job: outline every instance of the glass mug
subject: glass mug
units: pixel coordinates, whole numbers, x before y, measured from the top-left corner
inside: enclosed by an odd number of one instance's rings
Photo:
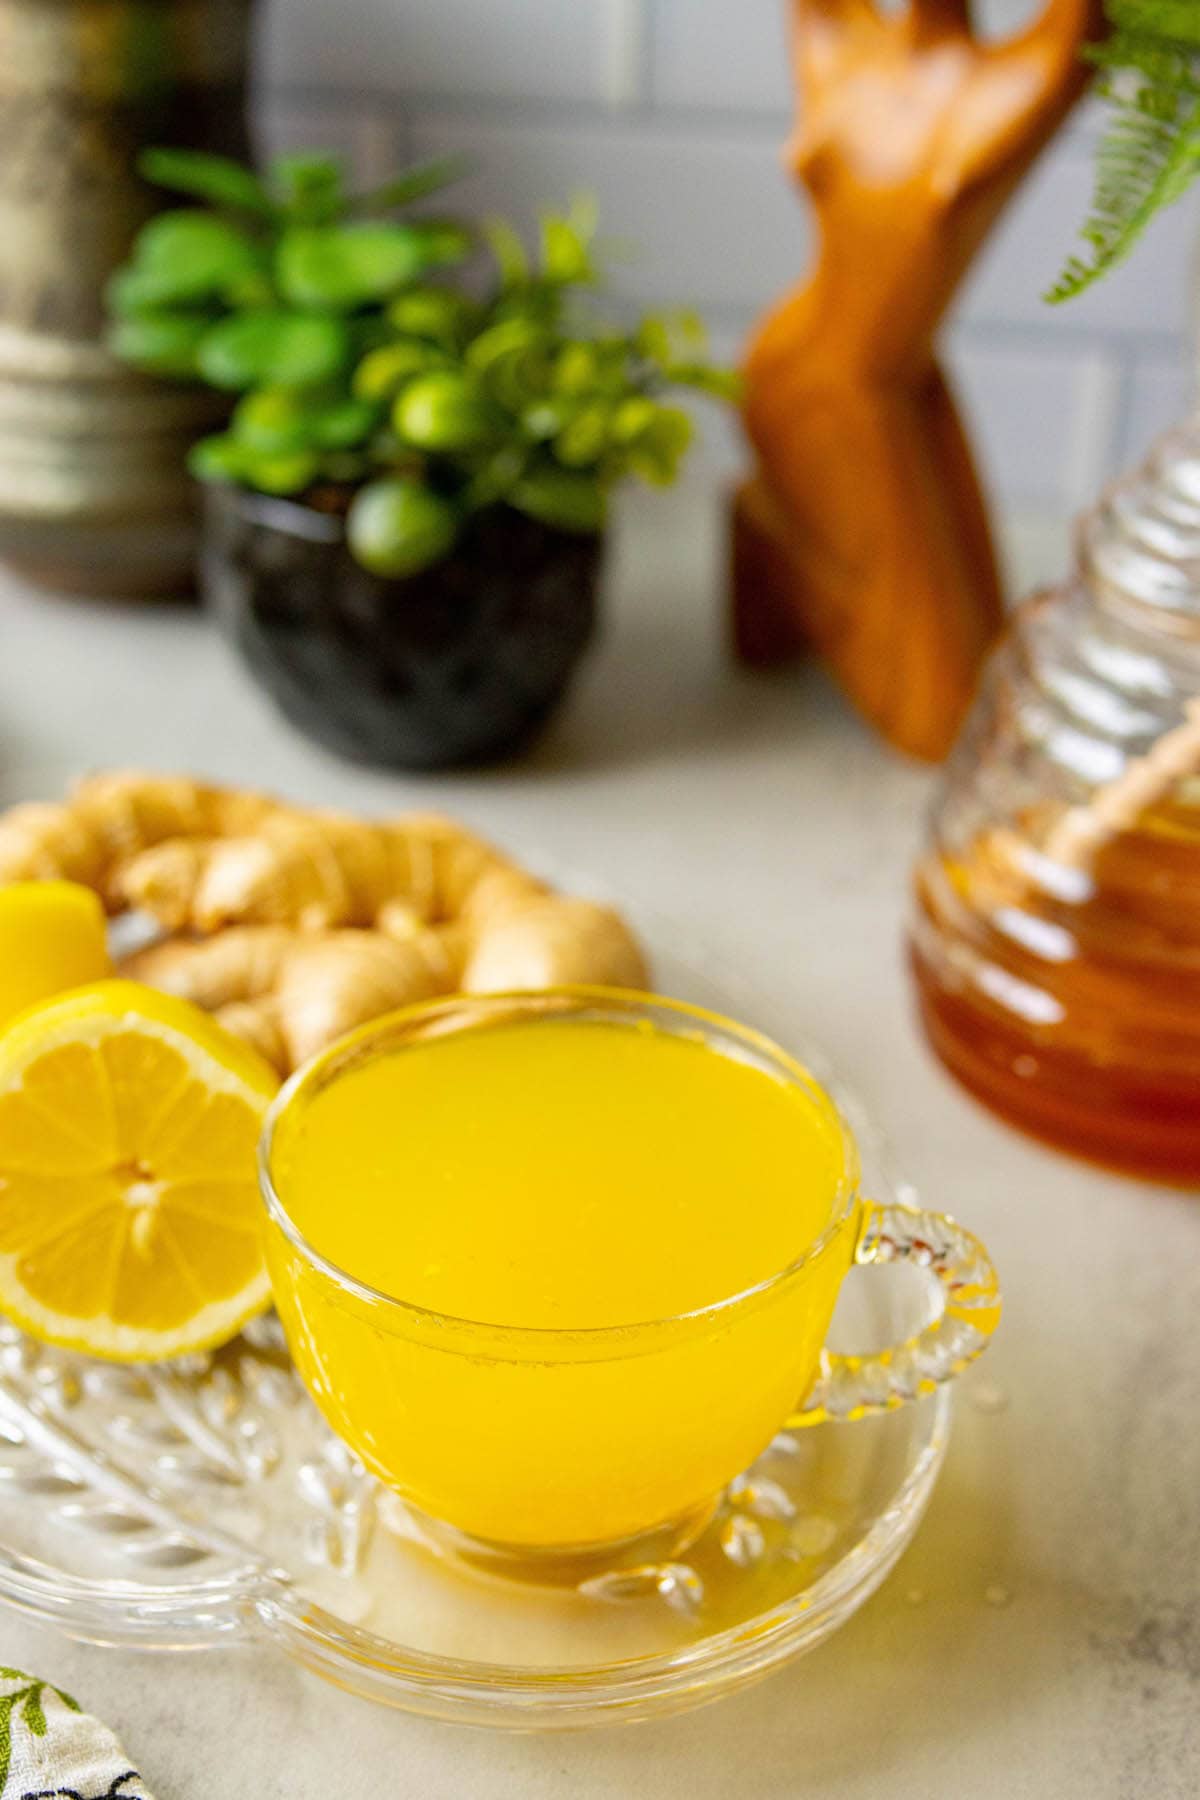
[[[800,1064],[753,1030],[679,1002],[594,988],[452,999],[409,1008],[344,1038],[288,1082],[268,1114],[259,1158],[267,1215],[267,1252],[276,1302],[297,1369],[329,1424],[381,1480],[400,1495],[439,1544],[513,1574],[573,1580],[594,1558],[606,1566],[674,1554],[706,1525],[726,1484],[753,1461],[780,1429],[886,1412],[950,1379],[980,1353],[999,1321],[1000,1301],[995,1271],[981,1244],[947,1216],[863,1199],[855,1143],[835,1104]],[[554,1020],[567,1017],[675,1034],[802,1089],[837,1149],[823,1228],[767,1280],[693,1311],[629,1324],[571,1329],[513,1326],[445,1317],[382,1291],[331,1263],[309,1243],[290,1215],[278,1144],[320,1093],[371,1061],[449,1032],[476,1031],[514,1020]],[[847,1357],[823,1347],[838,1293],[851,1266],[912,1260],[937,1276],[944,1302],[940,1316],[914,1337],[879,1354]]]

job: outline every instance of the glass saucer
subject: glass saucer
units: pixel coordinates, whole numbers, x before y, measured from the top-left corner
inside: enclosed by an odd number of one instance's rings
[[[952,1408],[948,1389],[880,1418],[784,1433],[725,1491],[713,1520],[680,1560],[599,1573],[575,1589],[527,1587],[461,1565],[429,1543],[398,1500],[381,1490],[321,1421],[291,1367],[276,1321],[266,1318],[221,1352],[157,1367],[122,1368],[48,1350],[0,1321],[0,1598],[90,1643],[192,1650],[241,1643],[282,1650],[348,1690],[384,1703],[461,1722],[520,1728],[569,1728],[685,1710],[746,1684],[818,1645],[857,1609],[882,1581],[914,1534],[944,1457]],[[659,988],[758,1025],[804,1057],[836,1094],[861,1140],[866,1191],[879,1200],[914,1200],[853,1100],[788,1024],[780,996],[768,1004],[718,975],[708,954],[685,960],[664,950],[655,957]],[[935,1314],[934,1279],[912,1268],[853,1273],[840,1304],[832,1340],[840,1347],[872,1350],[918,1329]],[[646,933],[653,951],[679,934],[653,923]]]

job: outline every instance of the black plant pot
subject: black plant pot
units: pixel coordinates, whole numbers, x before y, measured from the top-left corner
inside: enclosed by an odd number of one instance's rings
[[[409,769],[430,769],[498,760],[527,746],[558,706],[594,630],[603,538],[554,530],[501,506],[475,516],[450,558],[412,578],[387,579],[368,574],[349,554],[341,518],[292,501],[272,499],[231,486],[210,487],[202,568],[205,595],[263,687],[295,725],[335,751],[354,760]]]

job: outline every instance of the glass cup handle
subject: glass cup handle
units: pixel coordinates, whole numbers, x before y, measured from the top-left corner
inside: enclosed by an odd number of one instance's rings
[[[787,1422],[792,1428],[833,1420],[850,1420],[892,1410],[952,1379],[981,1354],[999,1322],[1001,1302],[995,1267],[981,1242],[947,1215],[896,1204],[882,1205],[866,1201],[854,1261],[859,1266],[906,1262],[929,1270],[939,1282],[944,1305],[937,1319],[906,1341],[874,1355],[855,1355],[823,1350],[817,1379],[798,1411]]]

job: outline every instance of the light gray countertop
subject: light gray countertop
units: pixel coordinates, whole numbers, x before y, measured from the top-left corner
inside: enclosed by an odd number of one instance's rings
[[[958,1210],[989,1242],[1005,1280],[1007,1315],[985,1370],[1005,1409],[962,1403],[944,1477],[915,1543],[885,1587],[830,1644],[759,1686],[696,1715],[571,1738],[491,1736],[387,1712],[341,1694],[279,1658],[240,1651],[153,1657],[75,1645],[10,1613],[0,1613],[0,1658],[60,1682],[121,1732],[159,1800],[255,1795],[430,1800],[719,1800],[812,1795],[831,1800],[1193,1800],[1200,1788],[1200,1203],[1089,1171],[1014,1136],[962,1096],[929,1056],[913,1025],[901,940],[907,878],[930,778],[877,748],[812,669],[755,677],[730,671],[721,654],[717,509],[710,496],[687,491],[623,515],[608,630],[562,723],[532,762],[512,771],[421,781],[361,772],[331,761],[280,724],[199,615],[60,602],[0,580],[0,799],[49,794],[81,767],[124,763],[189,769],[366,811],[431,804],[455,811],[516,850],[579,869],[707,943],[753,987],[787,990],[799,1031],[823,1040],[877,1114],[929,1204]],[[1010,536],[1023,581],[1056,573],[1065,533],[1029,525]]]

